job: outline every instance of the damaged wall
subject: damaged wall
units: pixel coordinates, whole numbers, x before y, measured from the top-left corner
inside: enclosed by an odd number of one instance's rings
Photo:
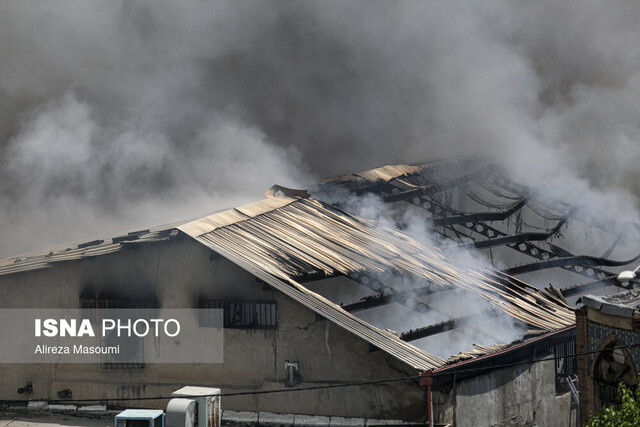
[[[571,409],[571,397],[569,392],[556,396],[554,362],[549,361],[493,370],[471,378],[457,381],[454,388],[441,388],[438,392],[434,392],[434,409],[436,416],[436,421],[444,424],[448,423],[458,426],[543,426],[570,427],[575,420],[575,414]]]
[[[300,386],[391,378],[418,374],[415,370],[380,351],[372,351],[368,343],[326,320],[319,320],[314,312],[259,282],[254,277],[222,258],[210,259],[210,251],[190,239],[179,238],[164,242],[132,246],[120,252],[82,260],[59,263],[48,269],[0,276],[0,300],[3,308],[45,308],[78,307],[80,294],[98,295],[107,290],[112,298],[156,298],[160,307],[173,308],[197,307],[199,298],[239,301],[276,300],[278,305],[278,330],[224,329],[224,364],[147,364],[141,369],[100,369],[97,364],[0,364],[0,399],[12,400],[26,398],[15,391],[29,381],[33,381],[34,394],[25,397],[32,399],[57,399],[56,392],[70,388],[74,398],[132,397],[165,395],[185,384],[221,387],[224,392],[278,389],[284,388],[288,372],[284,368],[284,360],[298,360],[300,367]],[[425,417],[424,391],[411,381],[373,386],[351,387],[327,390],[223,398],[224,409],[403,419],[420,419]],[[166,402],[126,402],[111,402],[120,406],[164,406]]]

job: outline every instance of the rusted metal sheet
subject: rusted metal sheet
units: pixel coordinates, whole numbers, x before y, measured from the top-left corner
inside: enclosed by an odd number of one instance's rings
[[[219,405],[216,405],[214,399],[207,399],[206,401],[208,418],[207,421],[207,427],[221,427],[221,418],[220,409]]]

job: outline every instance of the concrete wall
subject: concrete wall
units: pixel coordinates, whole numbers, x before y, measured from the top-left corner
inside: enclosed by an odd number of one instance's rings
[[[449,423],[455,426],[542,426],[567,427],[575,425],[575,413],[571,411],[571,401],[570,392],[556,397],[555,388],[555,371],[553,361],[493,370],[478,376],[456,382],[455,389],[443,390],[434,394],[436,420],[444,424]]]
[[[388,378],[417,374],[410,367],[380,351],[371,351],[368,343],[325,320],[318,320],[312,311],[258,281],[254,277],[222,258],[210,259],[211,251],[189,238],[182,237],[166,242],[134,245],[120,252],[88,259],[58,263],[48,269],[10,275],[0,277],[0,307],[7,308],[78,308],[80,294],[134,299],[155,297],[161,307],[172,308],[198,307],[199,298],[237,301],[276,300],[278,305],[278,330],[252,330],[226,329],[224,333],[224,364],[147,364],[141,369],[100,369],[98,365],[80,364],[0,364],[0,400],[25,399],[15,391],[29,381],[33,382],[34,393],[29,398],[55,399],[58,391],[71,388],[74,398],[128,397],[166,395],[184,384],[222,387],[223,392],[283,389],[287,378],[284,360],[298,360],[300,367],[299,386]],[[223,408],[237,410],[404,419],[419,419],[425,417],[424,391],[412,382],[398,382],[390,384],[290,393],[223,398]],[[166,402],[126,402],[112,402],[118,406],[164,406]]]

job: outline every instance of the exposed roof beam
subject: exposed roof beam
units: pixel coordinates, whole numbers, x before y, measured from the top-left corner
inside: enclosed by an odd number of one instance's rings
[[[344,276],[342,273],[336,272],[333,274],[327,274],[323,271],[310,271],[292,278],[299,283],[305,283],[337,277]]]
[[[477,249],[489,248],[493,247],[525,242],[546,240],[559,231],[559,230],[568,218],[569,214],[568,214],[551,229],[546,232],[530,232],[490,239],[485,240],[466,245],[460,245],[463,246],[472,246]],[[561,252],[568,253],[561,248],[554,246],[552,247],[556,249],[556,253]]]
[[[454,286],[428,286],[404,291],[395,291],[390,294],[379,294],[363,298],[359,301],[347,304],[341,304],[341,307],[348,312],[355,312],[380,306],[395,302],[403,302],[410,298],[425,296],[431,294],[455,289]]]
[[[574,207],[567,203],[537,193],[535,203],[545,207],[562,212],[566,212],[572,210],[572,216],[585,224],[596,227],[604,231],[614,235],[619,235],[620,231],[617,225],[614,224],[600,212],[586,207]],[[509,179],[500,171],[498,166],[491,164],[488,168],[492,173],[487,176],[487,181],[496,186],[510,191],[518,195],[522,196],[528,192],[528,188]],[[636,235],[625,234],[623,237],[636,243],[640,242],[640,224],[632,222],[627,222],[631,229],[635,231]]]
[[[451,188],[455,187],[463,183],[473,179],[482,173],[484,170],[478,170],[444,182],[426,186],[422,186],[413,189],[400,191],[383,197],[384,202],[393,202],[406,200],[414,197],[418,197],[433,194]]]
[[[418,201],[410,200],[408,202],[429,212],[436,216],[446,217],[447,214],[452,215],[464,216],[464,214],[450,207],[444,205],[434,200],[420,197]],[[469,221],[458,225],[471,231],[479,234],[490,239],[497,237],[509,237],[508,234],[485,223],[480,221]],[[521,248],[517,245],[508,247],[532,257],[543,260],[555,257],[553,253],[542,248],[527,242],[522,242],[525,248]]]
[[[360,272],[356,273],[355,272],[347,276],[352,280],[374,291],[379,293],[379,301],[371,301],[371,306],[378,306],[393,302],[398,302],[410,308],[419,312],[425,312],[431,307],[426,303],[416,298],[444,291],[452,290],[456,287],[450,285],[446,286],[437,284],[433,285],[428,283],[427,286],[408,290],[399,290],[395,288],[391,280],[387,280],[380,276],[376,276],[365,274]],[[358,307],[361,302],[363,307],[368,304],[361,301],[354,303],[354,307]],[[346,306],[342,306],[347,312],[350,304]],[[421,294],[416,294],[417,290]],[[361,310],[366,308],[358,308]]]
[[[527,241],[508,244],[507,247],[539,260],[545,261],[557,258],[556,254],[540,247]],[[433,200],[420,197],[417,203],[412,199],[407,201],[412,204],[428,211],[435,215],[444,216],[448,213],[452,213],[456,215],[465,215],[458,211]],[[513,237],[504,232],[479,221],[472,221],[458,225],[489,238],[502,237]],[[613,275],[613,273],[603,269],[593,266],[585,268],[575,265],[571,266],[557,265],[561,268],[590,278],[596,277],[602,280],[607,277]],[[595,273],[589,275],[586,268],[591,268]],[[514,271],[507,274],[519,274]],[[562,252],[563,249],[553,246]]]
[[[435,285],[430,287],[430,290],[425,290],[427,287],[420,288],[423,295],[416,294],[416,289],[405,291],[399,291],[390,286],[388,282],[383,279],[361,273],[355,274],[349,276],[351,279],[370,289],[383,292],[378,297],[366,302],[361,301],[354,304],[351,308],[365,309],[383,305],[390,302],[398,302],[415,311],[420,312],[424,312],[431,310],[438,312],[448,317],[450,315],[442,311],[436,306],[419,299],[419,297],[428,295],[443,291],[452,290],[456,287],[450,286]],[[477,329],[471,323],[468,327],[478,333],[487,334]],[[341,306],[346,311],[350,311],[348,306]],[[395,300],[394,296],[399,296]],[[462,330],[457,332],[462,334]]]
[[[597,266],[619,267],[631,264],[639,260],[640,254],[632,259],[621,261],[617,261],[603,258],[588,256],[577,256],[558,258],[525,264],[518,266],[508,268],[502,271],[510,275],[514,275],[553,268],[560,267],[578,272],[584,269],[592,269],[593,273],[587,273],[588,276],[595,276],[597,271],[604,271],[598,269]],[[610,272],[609,277],[615,274]]]
[[[499,221],[504,220],[512,215],[523,207],[528,202],[530,195],[517,201],[510,207],[504,210],[495,212],[489,212],[467,213],[460,215],[433,219],[433,225],[438,226],[448,224],[459,224],[468,222],[487,221]]]
[[[501,313],[496,310],[490,309],[474,315],[460,317],[443,321],[438,323],[407,331],[400,334],[401,339],[408,342],[419,339],[424,338],[454,329],[466,323],[471,324],[475,322],[499,316]]]
[[[560,289],[564,297],[570,297],[583,294],[589,292],[602,289],[607,286],[620,286],[620,284],[615,276],[603,280],[599,280],[586,283],[582,284],[578,284]]]
[[[534,241],[543,241],[549,238],[554,233],[545,233],[531,232],[529,233],[522,233],[514,235],[501,237],[479,241],[471,243],[459,245],[462,248],[467,248],[484,249],[520,243],[524,243]]]

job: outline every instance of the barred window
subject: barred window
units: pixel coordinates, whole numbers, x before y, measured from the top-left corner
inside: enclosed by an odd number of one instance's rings
[[[572,381],[577,375],[576,344],[576,339],[574,335],[569,340],[556,344],[549,348],[551,354],[552,354],[556,357],[555,362],[556,394],[563,394],[570,390],[568,383],[568,381]]]
[[[276,301],[262,301],[234,302],[219,300],[201,300],[200,308],[223,309],[223,324],[224,328],[237,329],[277,329],[277,305]],[[205,314],[202,319],[202,326],[212,326],[213,313],[210,317]]]
[[[101,344],[107,346],[121,345],[122,353],[101,355],[100,369],[137,369],[144,368],[144,342],[142,338],[137,336],[129,337],[119,337],[114,334],[107,334],[107,336],[101,338]],[[83,317],[92,318],[98,325],[106,310],[113,309],[141,309],[156,308],[156,300],[138,300],[118,298],[108,298],[86,297],[82,296],[80,299],[80,306],[83,311]]]
[[[106,298],[80,297],[80,307],[83,309],[124,309],[147,308],[156,308],[156,304],[155,300],[139,300],[116,298]]]

